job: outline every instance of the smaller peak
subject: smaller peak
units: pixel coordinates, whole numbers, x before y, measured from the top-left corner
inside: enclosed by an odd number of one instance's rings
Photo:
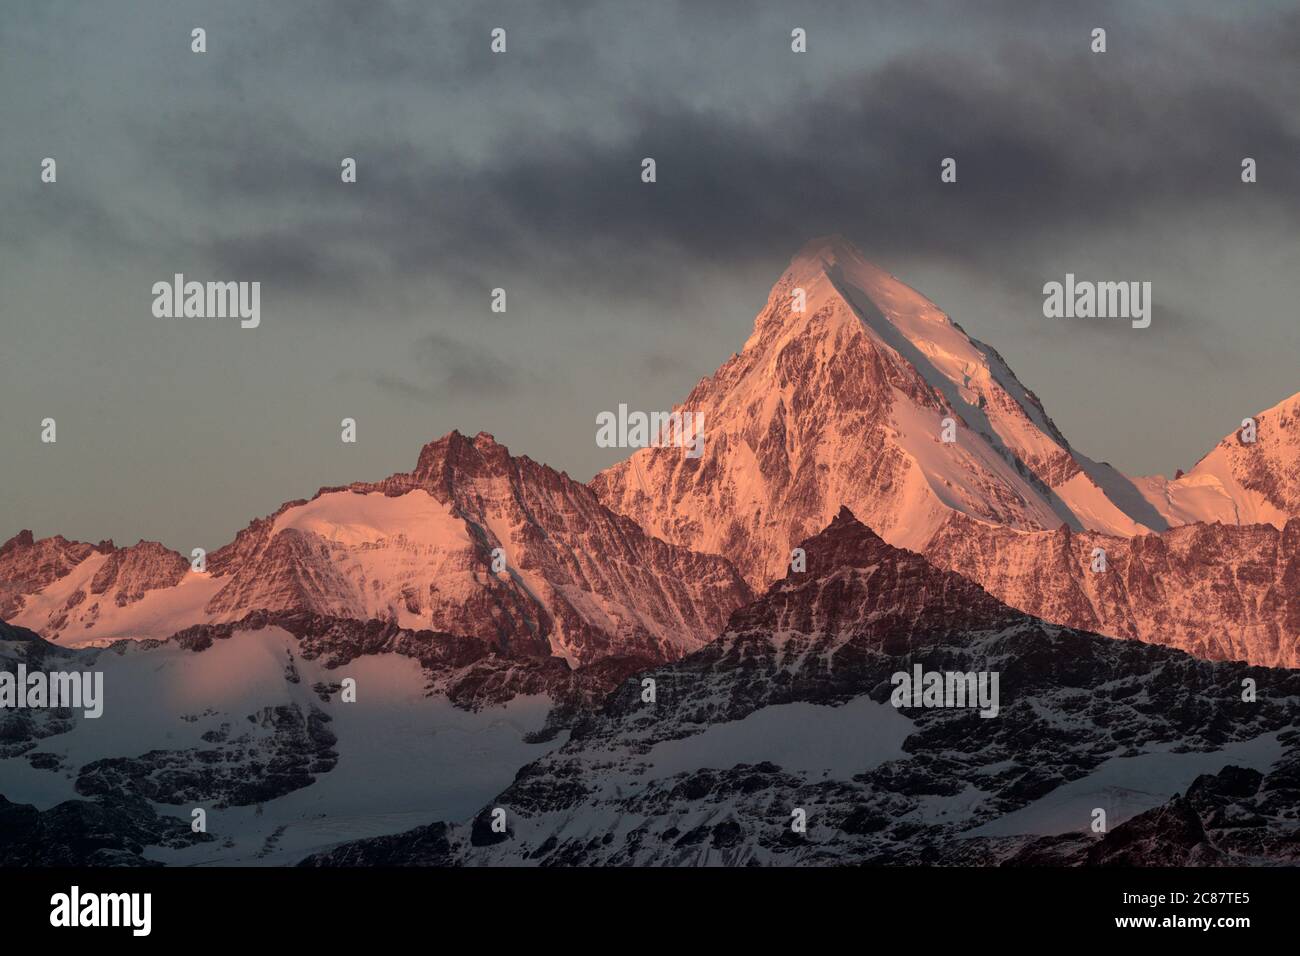
[[[7,553],[14,550],[21,549],[25,549],[34,546],[34,536],[32,531],[28,529],[23,529],[0,546],[0,554]]]
[[[839,556],[845,548],[857,558],[865,558],[869,555],[888,557],[897,554],[909,554],[891,546],[871,528],[859,520],[846,505],[841,505],[840,509],[828,525],[799,544],[810,555],[816,553],[823,557],[834,554]]]
[[[946,640],[955,633],[999,629],[1028,617],[1012,609],[963,576],[937,567],[920,554],[890,545],[866,525],[856,519],[848,508],[842,506],[830,525],[801,543],[807,564],[775,582],[761,598],[731,614],[727,631],[759,631],[769,635],[793,627],[809,634],[822,633],[841,639],[859,639],[902,650],[919,642]]]
[[[429,442],[424,446],[425,450],[440,448],[473,446],[479,448],[491,447],[499,444],[491,433],[480,431],[472,438],[454,428],[434,441]]]
[[[519,456],[513,455],[508,447],[496,440],[493,434],[480,430],[467,444],[473,449],[479,459],[499,464],[511,460],[519,460]]]
[[[475,471],[486,463],[495,468],[512,457],[507,447],[497,442],[493,435],[487,432],[479,432],[472,439],[454,428],[442,437],[425,445],[421,450],[415,469],[411,474],[417,479],[423,479],[449,468],[455,471]]]
[[[440,437],[424,444],[421,450],[421,455],[456,445],[470,444],[470,440],[457,429],[454,428]]]
[[[846,505],[842,505],[839,511],[833,519],[830,526],[833,527],[837,525],[851,523],[858,523],[856,517],[850,509]]]
[[[469,445],[469,440],[455,428],[442,436],[423,445],[418,455],[415,474],[420,475],[427,474],[433,463],[444,459],[451,450]]]
[[[426,443],[424,447],[445,443],[459,439],[465,438],[457,429],[454,428],[443,435]]]

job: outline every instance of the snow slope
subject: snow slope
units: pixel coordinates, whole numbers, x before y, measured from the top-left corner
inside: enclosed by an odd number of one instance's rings
[[[1207,752],[1178,752],[1158,747],[1140,755],[1112,757],[1087,776],[1068,783],[1024,807],[966,832],[965,836],[1053,835],[1082,830],[1081,821],[1091,820],[1094,807],[1106,810],[1106,824],[1113,828],[1183,792],[1202,774],[1216,774],[1229,765],[1267,771],[1284,753],[1276,734],[1265,734],[1247,741],[1229,743],[1219,750]]]
[[[1272,524],[1281,529],[1289,517],[1300,517],[1300,392],[1253,417],[1256,424],[1256,442],[1242,442],[1240,429],[1227,436],[1186,474],[1173,480],[1158,475],[1134,480],[1137,488],[1171,525],[1221,522],[1227,524]]]
[[[96,762],[127,758],[139,761],[135,772],[150,768],[158,790],[145,791],[158,812],[189,820],[192,808],[205,808],[211,841],[180,848],[151,848],[146,856],[177,865],[286,863],[341,841],[398,832],[429,816],[462,819],[512,780],[516,769],[551,746],[525,743],[524,736],[541,728],[552,703],[547,697],[518,697],[506,704],[468,712],[427,691],[428,677],[415,659],[391,653],[361,657],[336,670],[301,656],[298,640],[278,627],[236,633],[198,653],[172,642],[156,647],[128,644],[89,653],[70,667],[102,670],[105,700],[103,717],[88,720],[76,712],[70,730],[37,740],[35,748],[0,761],[0,794],[12,802],[31,804],[42,810],[88,795],[80,790]],[[321,715],[330,736],[329,757],[300,779],[268,788],[265,799],[244,803],[222,776],[202,780],[207,755],[223,754],[243,783],[258,783],[282,728],[267,724],[261,716],[276,707]],[[316,685],[336,684],[345,676],[357,681],[357,702],[344,704],[337,690],[322,696]],[[171,797],[165,785],[198,779],[198,789]]]
[[[70,646],[110,642],[114,640],[166,637],[187,626],[210,619],[204,607],[222,587],[222,582],[205,573],[185,573],[174,585],[149,589],[137,600],[120,606],[109,600],[91,596],[94,580],[110,559],[107,555],[93,553],[67,574],[48,585],[36,596],[25,601],[20,611],[10,617],[11,623],[51,636]]]

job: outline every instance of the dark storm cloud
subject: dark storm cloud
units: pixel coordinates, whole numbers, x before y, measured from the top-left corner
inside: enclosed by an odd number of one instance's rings
[[[563,151],[537,140],[479,176],[453,199],[452,219],[467,221],[484,209],[494,210],[520,230],[524,243],[548,236],[568,241],[618,242],[632,249],[667,243],[690,256],[748,256],[798,236],[842,229],[902,251],[948,252],[1005,261],[1007,252],[1032,248],[1053,232],[1085,233],[1168,212],[1227,207],[1242,221],[1265,212],[1300,218],[1299,140],[1282,98],[1266,99],[1247,86],[1192,88],[1148,100],[1120,78],[1084,60],[1062,63],[1024,49],[1005,56],[1037,67],[1013,78],[978,63],[900,61],[842,83],[788,112],[756,121],[647,104],[637,106],[639,133],[628,142],[604,149],[586,145]],[[1241,189],[1239,162],[1248,153],[1267,171],[1266,184],[1253,192]],[[651,187],[636,182],[637,164],[643,155],[657,158],[659,182]],[[959,160],[959,185],[939,183],[939,161],[949,155]],[[1036,88],[1028,94],[1021,84],[1032,75]]]
[[[1188,12],[1185,28],[1107,3],[1064,26],[1040,4],[1002,2],[968,18],[966,50],[910,47],[858,62],[839,54],[805,77],[773,27],[749,25],[781,42],[736,71],[738,80],[783,69],[807,94],[740,108],[684,87],[667,71],[643,78],[610,74],[621,47],[597,28],[610,6],[587,2],[564,4],[567,26],[545,32],[528,6],[452,9],[333,0],[263,26],[221,63],[227,95],[189,104],[181,115],[126,117],[144,175],[176,186],[177,208],[152,225],[157,251],[225,275],[254,276],[287,294],[362,303],[373,298],[375,283],[425,279],[465,294],[505,268],[536,286],[586,289],[663,303],[682,266],[703,261],[725,268],[788,254],[813,235],[842,231],[883,261],[915,255],[976,270],[1009,289],[1039,288],[1077,248],[1140,225],[1151,235],[1192,223],[1228,230],[1267,222],[1293,229],[1300,215],[1300,113],[1293,92],[1300,46],[1300,10],[1240,21]],[[241,64],[263,78],[270,49],[285,77],[329,71],[346,85],[378,81],[397,106],[382,114],[361,110],[324,128],[281,96],[252,100],[238,81]],[[545,104],[525,120],[487,126],[474,148],[458,149],[462,129],[436,107],[522,88],[560,101],[598,69],[609,75],[605,114],[584,101]],[[677,35],[646,37],[643,47],[680,45],[738,23],[734,5],[678,6]],[[82,231],[101,248],[113,214],[125,239],[140,242],[130,208],[106,199],[67,209],[66,232]],[[496,22],[511,23],[515,41],[507,58],[484,55],[487,31]],[[1085,25],[1093,14],[1110,25],[1110,53],[1090,54]],[[416,130],[399,121],[419,106],[421,86],[443,93]],[[884,5],[880,18],[939,14],[952,5]],[[345,154],[359,159],[359,183],[340,185],[337,164]],[[1244,188],[1238,172],[1246,154],[1259,161],[1260,183]],[[958,161],[958,184],[940,183],[939,162],[949,155]],[[658,183],[640,183],[640,161],[656,159]],[[585,128],[572,119],[591,109]]]
[[[1061,48],[1045,48],[1041,40],[1012,39],[964,56],[918,57],[910,53],[832,80],[816,93],[756,116],[690,104],[685,97],[627,95],[619,114],[622,136],[558,134],[541,114],[528,126],[498,132],[486,156],[432,158],[410,138],[354,131],[361,174],[356,187],[339,188],[336,148],[299,118],[267,112],[241,122],[235,105],[215,105],[189,123],[167,123],[150,150],[180,170],[193,195],[213,204],[237,196],[237,205],[220,213],[240,239],[195,240],[222,270],[259,276],[297,290],[364,293],[372,275],[434,275],[471,285],[504,263],[558,285],[579,281],[653,298],[684,260],[730,265],[793,250],[809,235],[844,231],[875,255],[946,257],[1015,285],[1040,286],[1055,248],[1139,224],[1200,217],[1218,227],[1276,220],[1294,227],[1300,218],[1300,119],[1293,96],[1277,84],[1290,68],[1257,56],[1231,24],[1215,24],[1201,32],[1197,56],[1220,69],[1189,72],[1183,44],[1093,56],[1076,34]],[[1295,48],[1300,15],[1272,22],[1267,43],[1278,51]],[[1246,154],[1260,162],[1260,184],[1243,188],[1239,163]],[[958,184],[939,183],[939,161],[949,155],[958,160]],[[640,160],[648,155],[658,162],[658,183],[640,183]],[[271,211],[275,229],[257,228]]]

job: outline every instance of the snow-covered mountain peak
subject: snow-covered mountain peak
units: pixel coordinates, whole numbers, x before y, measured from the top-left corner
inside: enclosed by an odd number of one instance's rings
[[[1166,525],[1155,509],[1116,471],[1075,454],[1032,392],[1017,379],[998,353],[970,337],[931,301],[871,262],[840,236],[807,243],[777,281],[742,350],[692,391],[681,407],[705,415],[706,449],[702,459],[685,459],[676,448],[647,448],[593,478],[592,486],[610,508],[628,514],[657,536],[692,549],[729,555],[756,588],[782,575],[791,544],[825,526],[844,504],[892,544],[919,550],[952,511],[1017,529],[1088,528],[1126,536]]]
[[[814,279],[820,275],[829,275],[837,271],[845,273],[867,285],[896,281],[890,274],[873,263],[849,240],[839,235],[830,235],[810,240],[792,257],[788,275],[796,279]]]
[[[854,294],[868,301],[882,303],[905,302],[915,310],[926,312],[929,318],[946,321],[946,317],[916,292],[870,261],[848,239],[835,235],[811,240],[800,249],[771,290],[767,308],[755,319],[755,339],[763,340],[765,327],[770,338],[772,324],[783,327],[793,334],[811,322],[844,323],[860,326],[862,321],[852,303]]]

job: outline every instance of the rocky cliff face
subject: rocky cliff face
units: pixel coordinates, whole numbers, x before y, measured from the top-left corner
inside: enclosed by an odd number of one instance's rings
[[[60,536],[36,541],[25,531],[0,548],[0,579],[8,585],[7,618],[34,629],[51,639],[79,640],[95,630],[100,619],[114,619],[122,610],[143,601],[150,592],[167,591],[180,583],[191,566],[185,558],[156,542],[143,541],[126,548],[116,548],[110,540],[93,546],[82,542],[70,542]]]
[[[1300,667],[1300,519],[1290,519],[1281,530],[1269,524],[1250,525],[1194,524],[1155,534],[1121,538],[1060,528],[1053,532],[1021,533],[954,516],[932,537],[923,554],[934,564],[966,576],[1009,605],[1047,621],[1113,636],[1166,645],[1212,660],[1240,660],[1273,667]],[[1104,552],[1105,571],[1093,571],[1097,550]]]
[[[190,569],[190,564],[185,558],[156,542],[141,541],[135,546],[110,551],[105,562],[99,567],[89,583],[87,598],[103,597],[119,607],[142,600],[147,591],[175,586]]]
[[[20,532],[0,546],[0,619],[7,620],[21,608],[27,596],[36,593],[64,576],[97,550],[96,546],[81,542],[69,541],[60,535],[36,541],[29,530]],[[103,542],[98,549],[111,548],[111,542]]]

